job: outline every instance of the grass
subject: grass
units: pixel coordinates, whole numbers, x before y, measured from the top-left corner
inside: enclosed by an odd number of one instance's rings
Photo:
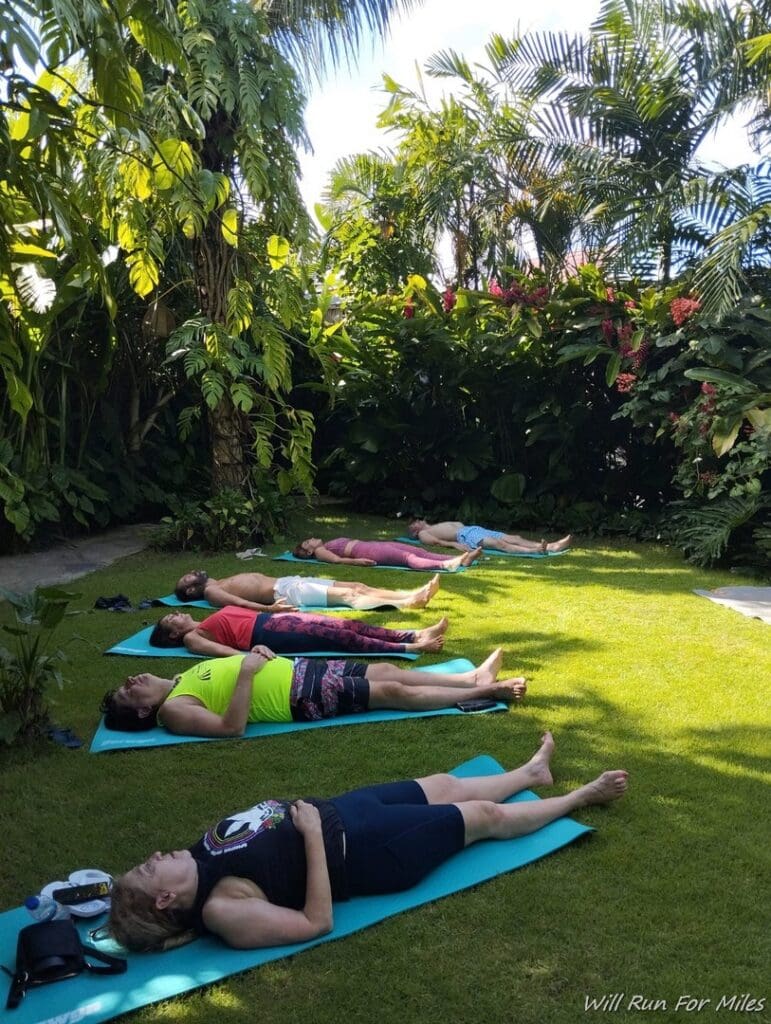
[[[680,995],[712,999],[705,1012],[712,1013],[722,995],[767,996],[768,810],[768,681],[771,676],[770,628],[692,595],[692,589],[737,582],[725,573],[695,569],[662,547],[602,541],[582,544],[566,557],[548,560],[491,559],[465,574],[442,577],[440,592],[427,611],[372,614],[376,623],[425,625],[446,612],[452,621],[443,657],[466,656],[476,661],[498,645],[506,647],[505,670],[528,675],[531,689],[526,703],[505,715],[401,722],[315,731],[253,742],[230,741],[94,756],[44,743],[0,752],[0,819],[7,853],[0,861],[0,901],[9,908],[50,879],[88,865],[119,872],[156,849],[187,845],[223,814],[268,796],[329,795],[356,785],[441,771],[483,752],[509,766],[527,759],[546,727],[557,739],[554,792],[561,793],[608,767],[626,767],[633,781],[627,798],[609,809],[593,808],[577,816],[598,829],[595,835],[527,868],[333,943],[133,1014],[132,1021],[235,1022],[258,1015],[261,1022],[394,1022],[419,1018],[422,1024],[468,1021],[571,1024],[584,1017],[585,997],[619,992],[667,1001],[670,1013]],[[260,558],[242,566],[231,556],[162,556],[148,551],[70,584],[84,613],[64,624],[81,638],[71,642],[71,682],[56,698],[55,718],[90,740],[102,691],[145,664],[139,659],[101,657],[102,649],[157,617],[153,611],[121,615],[90,610],[97,596],[124,592],[134,601],[168,592],[181,572],[201,564],[214,576],[242,568],[279,574],[290,568]],[[331,514],[297,525],[296,535],[393,536],[385,521]],[[397,588],[420,583],[424,575],[332,567],[329,574]],[[640,1011],[621,1009],[613,1019],[638,1018]],[[769,1002],[752,1020],[769,1021]],[[163,661],[171,674],[186,663]]]

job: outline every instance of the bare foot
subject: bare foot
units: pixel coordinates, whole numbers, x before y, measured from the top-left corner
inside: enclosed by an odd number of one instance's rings
[[[415,592],[413,600],[408,602],[404,607],[417,608],[421,608],[426,607],[439,588],[439,574],[435,574],[433,578],[424,586]]]
[[[562,551],[568,549],[572,543],[572,535],[568,535],[557,541],[546,545],[546,550],[555,552],[558,551]]]
[[[445,616],[435,624],[420,631],[420,634],[428,638],[433,638],[437,636],[443,636],[447,631],[449,624],[448,618]]]
[[[495,699],[509,703],[521,701],[526,692],[527,686],[526,681],[524,677],[515,677],[510,679],[497,682],[493,691],[493,696]]]
[[[461,560],[460,564],[463,566],[470,566],[475,560],[481,556],[483,550],[482,547],[478,547],[473,550],[468,552],[461,556]]]
[[[501,667],[503,653],[502,648],[497,648],[471,674],[475,685],[490,685],[496,682],[498,673]]]
[[[417,637],[414,643],[405,645],[406,651],[417,651],[439,652],[443,647],[445,638],[443,634],[430,637]]]
[[[543,734],[541,745],[538,750],[524,767],[532,776],[534,785],[550,785],[554,782],[550,769],[550,762],[556,744],[550,731]]]
[[[583,799],[583,804],[587,806],[597,804],[603,804],[619,798],[625,793],[628,783],[628,773],[624,770],[612,770],[604,772],[595,780],[576,791]]]

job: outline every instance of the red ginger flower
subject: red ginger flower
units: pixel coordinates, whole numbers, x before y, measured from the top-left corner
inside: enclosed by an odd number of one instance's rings
[[[635,369],[639,370],[640,368],[646,360],[650,351],[650,343],[647,339],[642,341],[637,350],[631,353],[631,359]]]
[[[627,310],[633,310],[637,308],[637,303],[631,299],[624,302],[624,308]]]
[[[489,283],[488,290],[490,295],[500,299],[504,296],[504,292],[497,280],[498,279],[491,279]]]
[[[616,387],[619,393],[630,393],[637,380],[636,375],[631,373],[620,373],[616,379]]]
[[[701,385],[701,392],[706,395],[711,396],[715,395],[717,392],[717,388],[713,385],[707,382],[703,382]]]
[[[414,317],[415,313],[415,309],[414,304],[410,301],[404,304],[403,311],[402,310],[404,318],[410,319]]]
[[[449,286],[443,294],[443,307],[446,312],[450,312],[454,307],[457,300],[457,296]]]
[[[675,298],[670,304],[670,312],[674,323],[678,327],[682,326],[689,318],[701,308],[700,300],[688,298]]]
[[[606,344],[610,345],[613,341],[616,333],[612,319],[604,319],[601,324],[602,333]]]

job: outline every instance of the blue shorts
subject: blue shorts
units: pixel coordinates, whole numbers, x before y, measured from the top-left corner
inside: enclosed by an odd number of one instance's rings
[[[461,811],[453,804],[427,804],[424,790],[413,780],[362,788],[332,799],[333,804],[341,817],[345,833],[346,850],[345,861],[350,895],[380,894],[405,890],[412,887],[439,865],[465,847],[465,827]]]
[[[504,533],[474,525],[464,527],[457,532],[456,538],[456,542],[466,545],[472,550],[483,545],[484,538],[493,538],[500,539],[505,537]]]

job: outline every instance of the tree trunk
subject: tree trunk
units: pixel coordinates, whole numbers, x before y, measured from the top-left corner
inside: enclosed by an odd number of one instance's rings
[[[215,323],[226,325],[227,298],[232,282],[235,250],[224,241],[219,217],[210,217],[205,229],[193,242],[194,279],[201,313]],[[243,418],[226,393],[216,407],[207,411],[211,440],[211,484],[214,495],[224,489],[242,489],[247,479],[248,467],[245,455],[246,444]]]

